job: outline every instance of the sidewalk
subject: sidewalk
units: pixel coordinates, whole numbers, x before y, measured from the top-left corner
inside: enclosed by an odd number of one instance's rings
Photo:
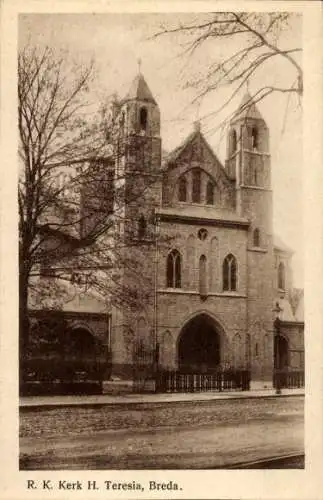
[[[66,396],[37,396],[21,397],[19,401],[20,408],[41,407],[74,406],[105,405],[132,404],[145,404],[149,403],[156,404],[161,403],[196,402],[229,399],[266,398],[278,397],[280,398],[288,396],[304,396],[305,392],[304,388],[299,389],[282,389],[282,394],[277,396],[274,389],[252,390],[243,392],[239,391],[221,392],[212,391],[208,392],[192,393],[168,393],[160,394],[148,393],[144,394],[126,393],[119,395],[104,394],[100,395]]]

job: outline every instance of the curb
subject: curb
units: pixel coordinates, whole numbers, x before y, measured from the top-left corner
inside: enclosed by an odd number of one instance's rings
[[[152,405],[157,406],[173,404],[177,405],[181,404],[185,405],[195,403],[201,404],[202,403],[214,403],[218,401],[246,400],[255,399],[271,399],[293,397],[305,397],[305,393],[301,394],[285,394],[275,395],[277,394],[260,395],[240,396],[216,397],[208,399],[200,399],[178,400],[179,399],[160,401],[136,401],[132,400],[128,401],[127,400],[121,401],[93,401],[87,402],[83,401],[71,402],[63,402],[59,403],[53,402],[49,402],[30,404],[19,403],[19,409],[25,411],[31,411],[36,409],[41,410],[48,410],[62,408],[69,408],[73,407],[84,408],[94,408],[106,406],[117,407],[137,407],[150,406]]]

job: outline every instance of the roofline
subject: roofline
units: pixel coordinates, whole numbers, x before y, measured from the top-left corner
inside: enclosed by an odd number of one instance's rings
[[[274,250],[279,250],[277,251],[290,255],[292,255],[296,252],[290,249],[284,249],[280,247],[279,246],[274,244]]]
[[[84,316],[89,318],[91,317],[101,319],[104,317],[107,319],[112,314],[109,311],[105,312],[92,312],[82,311],[70,310],[42,308],[43,309],[36,309],[28,309],[28,313],[36,318],[50,315],[55,316],[60,315],[64,316],[68,316],[72,319],[74,317],[80,318],[80,316]]]
[[[175,221],[184,223],[188,224],[205,225],[211,226],[234,227],[239,227],[245,230],[249,229],[250,223],[249,221],[236,221],[228,219],[220,219],[215,217],[211,218],[209,217],[203,218],[205,217],[194,216],[182,214],[175,214],[161,213],[157,208],[155,213],[160,217],[160,220],[169,221]]]

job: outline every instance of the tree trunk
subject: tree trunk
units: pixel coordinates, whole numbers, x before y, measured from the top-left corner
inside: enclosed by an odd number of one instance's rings
[[[28,303],[28,284],[29,278],[28,273],[20,267],[19,278],[19,381],[20,387],[24,380],[25,368],[25,362],[27,354],[28,345],[29,341],[29,326]]]

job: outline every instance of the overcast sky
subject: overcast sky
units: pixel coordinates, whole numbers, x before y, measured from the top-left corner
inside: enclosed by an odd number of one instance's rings
[[[226,137],[222,137],[220,126],[224,118],[238,106],[246,89],[221,114],[205,117],[218,109],[228,96],[228,89],[223,89],[208,96],[199,107],[191,104],[195,94],[193,89],[183,89],[191,75],[198,75],[215,56],[220,59],[236,48],[235,42],[225,39],[225,44],[211,42],[193,57],[188,59],[180,55],[188,39],[183,36],[160,37],[156,39],[149,38],[159,29],[161,23],[168,24],[195,18],[198,14],[139,14],[31,14],[20,16],[19,27],[19,43],[22,47],[27,41],[39,45],[48,45],[56,49],[68,50],[70,57],[83,64],[87,64],[93,58],[95,62],[96,76],[92,90],[93,98],[99,102],[108,98],[115,90],[121,98],[127,91],[138,70],[138,57],[142,60],[141,69],[150,88],[160,107],[163,148],[169,151],[178,145],[191,132],[195,119],[201,119],[203,132],[220,160],[224,163],[226,150]],[[295,96],[289,99],[287,111],[287,94],[278,94],[257,105],[270,130],[270,143],[272,159],[272,184],[274,195],[274,232],[290,247],[295,251],[293,262],[295,286],[303,287],[303,240],[302,223],[303,219],[302,198],[302,116],[300,104]],[[293,68],[289,63],[276,61],[263,69],[256,80],[250,83],[250,92],[256,92],[259,83],[285,85],[292,81],[295,75]],[[290,48],[301,47],[301,18],[296,18],[282,36],[281,43]]]

